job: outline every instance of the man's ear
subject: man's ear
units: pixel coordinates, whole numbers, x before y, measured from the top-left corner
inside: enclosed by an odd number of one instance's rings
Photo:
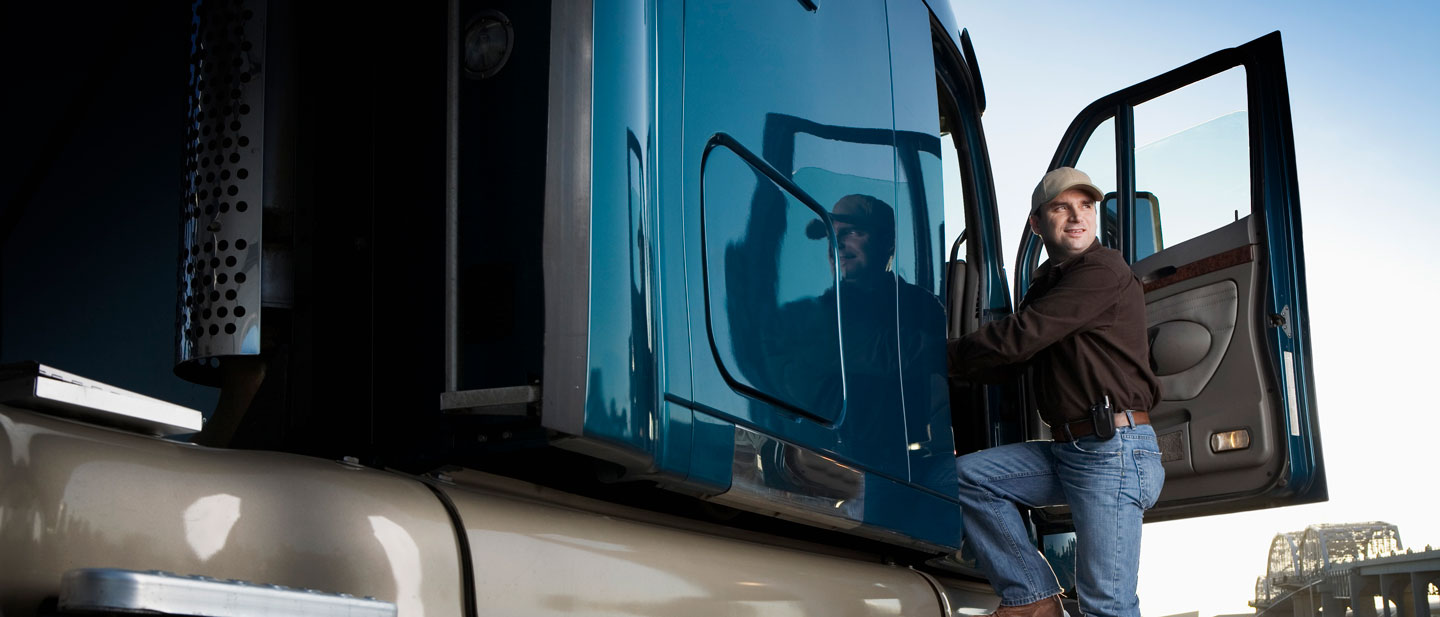
[[[1039,220],[1037,216],[1032,214],[1028,219],[1031,232],[1038,236],[1043,235],[1038,231]]]

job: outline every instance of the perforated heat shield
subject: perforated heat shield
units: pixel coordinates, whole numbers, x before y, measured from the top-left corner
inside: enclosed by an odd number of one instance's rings
[[[260,354],[262,252],[263,166],[264,138],[265,2],[261,1],[201,1],[193,3],[185,160],[183,171],[177,325],[177,374],[192,381],[213,382],[207,369],[216,365],[220,356]]]

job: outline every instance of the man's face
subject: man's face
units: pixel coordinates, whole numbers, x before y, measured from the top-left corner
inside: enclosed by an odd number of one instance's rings
[[[1032,231],[1041,237],[1048,253],[1055,262],[1062,261],[1079,254],[1091,246],[1096,236],[1096,201],[1089,193],[1078,189],[1068,189],[1038,210],[1030,219]]]
[[[839,260],[839,267],[842,278],[854,278],[860,276],[872,267],[872,263],[876,258],[872,254],[874,250],[871,241],[871,236],[868,229],[845,222],[834,221],[834,229],[837,241],[837,253]]]

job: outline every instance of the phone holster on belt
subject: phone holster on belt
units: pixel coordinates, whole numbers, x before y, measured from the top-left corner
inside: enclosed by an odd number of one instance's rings
[[[1116,433],[1114,422],[1114,412],[1108,395],[1104,395],[1101,402],[1097,403],[1090,408],[1091,419],[1095,430],[1095,436],[1103,441],[1113,438]]]

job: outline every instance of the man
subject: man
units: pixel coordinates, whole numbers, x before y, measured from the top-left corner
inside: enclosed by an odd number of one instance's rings
[[[1102,194],[1085,173],[1063,167],[1046,174],[1032,194],[1031,231],[1042,238],[1048,254],[1017,312],[948,344],[951,376],[966,379],[995,374],[997,369],[1031,367],[1039,412],[1051,429],[1053,440],[1010,444],[957,458],[960,500],[964,509],[966,540],[1003,601],[994,616],[1056,617],[1061,615],[1060,588],[1048,563],[1031,543],[1017,505],[1029,507],[1069,504],[1076,531],[1076,574],[1080,611],[1085,615],[1138,617],[1137,581],[1142,515],[1157,500],[1164,477],[1159,450],[1147,413],[1159,398],[1158,382],[1149,367],[1143,289],[1118,252],[1101,246],[1097,239],[1097,204]]]

